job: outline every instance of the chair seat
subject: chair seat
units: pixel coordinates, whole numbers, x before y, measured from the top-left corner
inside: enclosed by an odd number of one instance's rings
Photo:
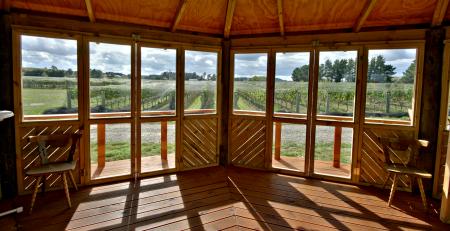
[[[432,174],[420,169],[412,167],[400,166],[388,165],[387,167],[386,165],[386,170],[390,172],[397,173],[413,175],[419,176],[423,178],[431,178],[432,176]]]
[[[70,162],[56,162],[43,165],[33,168],[30,169],[25,173],[30,176],[34,175],[38,175],[54,173],[62,172],[72,170],[74,170],[76,166],[76,160],[74,160]]]

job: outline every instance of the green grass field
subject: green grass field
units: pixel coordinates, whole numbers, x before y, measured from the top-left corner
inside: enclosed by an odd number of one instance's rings
[[[106,144],[105,151],[105,161],[108,162],[112,161],[130,159],[130,142],[112,142]],[[143,157],[150,156],[155,156],[160,155],[161,151],[160,147],[160,143],[143,143],[141,149],[142,155]],[[97,163],[97,143],[91,143],[90,147],[91,157],[91,163]],[[169,142],[167,148],[168,153],[175,153],[175,144]]]
[[[49,109],[53,109],[67,106],[67,94],[65,89],[32,89],[26,88],[22,90],[22,95],[23,109],[24,115],[41,115],[45,111]],[[77,100],[72,100],[72,106],[77,108]]]

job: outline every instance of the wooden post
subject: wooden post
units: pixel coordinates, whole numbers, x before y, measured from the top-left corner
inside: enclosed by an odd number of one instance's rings
[[[163,160],[167,160],[167,121],[161,121],[161,159]]]
[[[218,83],[220,88],[220,92],[222,93],[220,100],[221,100],[220,105],[220,125],[221,133],[220,144],[219,151],[220,149],[219,158],[220,165],[226,166],[231,158],[229,158],[229,148],[228,150],[229,142],[228,136],[229,134],[229,118],[230,108],[232,105],[232,101],[230,104],[230,74],[231,44],[229,40],[225,40],[222,44],[221,70],[220,83]]]
[[[97,159],[98,167],[104,167],[105,165],[105,143],[106,145],[105,135],[106,131],[105,130],[105,124],[97,124],[97,146],[98,144],[97,153]]]
[[[281,151],[281,131],[282,127],[281,122],[275,122],[275,160],[279,160],[281,159],[280,155]]]
[[[335,126],[334,141],[334,148],[333,163],[333,167],[338,168],[340,168],[340,161],[341,143],[342,131],[342,127]]]

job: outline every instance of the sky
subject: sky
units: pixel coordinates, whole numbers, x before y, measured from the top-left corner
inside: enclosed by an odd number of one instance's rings
[[[22,35],[22,67],[33,67],[48,68],[53,65],[61,69],[68,69],[77,70],[77,44],[76,40],[63,39],[54,39]],[[128,45],[121,45],[91,42],[89,47],[90,51],[90,68],[100,69],[105,72],[119,72],[125,74],[129,74],[131,69],[131,47]],[[175,71],[176,53],[176,49],[142,48],[142,75],[155,74],[159,74],[166,71]],[[243,77],[262,76],[266,76],[267,68],[267,53],[254,53],[252,54],[235,54],[235,76]],[[186,72],[191,73],[191,72],[213,74],[217,73],[217,53],[213,52],[190,51],[186,51],[185,56],[185,62]],[[296,68],[309,63],[309,52],[279,52],[276,56],[276,77],[287,80],[291,80],[292,71]],[[380,55],[384,56],[387,64],[393,65],[396,69],[396,76],[401,76],[415,58],[416,54],[416,49],[393,49],[389,50],[369,50],[369,60],[373,57]],[[330,59],[332,62],[336,59],[341,59],[356,58],[356,51],[321,51],[319,58],[320,63],[324,63],[326,59]]]

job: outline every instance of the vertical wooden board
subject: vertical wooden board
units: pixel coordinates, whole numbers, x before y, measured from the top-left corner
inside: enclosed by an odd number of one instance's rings
[[[278,19],[277,4],[275,0],[240,0],[236,2],[236,6],[231,27],[231,35],[251,34],[262,33],[279,33],[279,24]]]
[[[217,118],[191,118],[183,120],[182,138],[182,142],[181,164],[183,169],[191,169],[214,165],[218,164],[218,147],[217,149],[218,133]]]
[[[166,28],[170,27],[175,16],[178,3],[178,0],[167,0],[163,1],[157,0],[139,0],[133,1],[111,0],[106,1],[92,1],[96,19],[101,19],[122,22],[133,23]]]
[[[241,118],[233,118],[232,121],[230,143],[231,161],[233,165],[256,168],[264,168],[265,161],[266,145],[266,124],[265,120],[256,120]]]
[[[284,9],[285,13],[284,16],[285,28],[287,32],[303,31],[310,30],[323,30],[336,29],[351,28],[357,19],[364,5],[365,1],[331,0],[309,1],[284,0]]]
[[[385,26],[398,25],[419,24],[423,23],[427,24],[431,23],[433,15],[437,2],[437,0],[430,0],[426,1],[420,0],[379,0],[375,6],[371,13],[368,17],[364,26]]]
[[[46,12],[59,14],[63,14],[81,16],[87,16],[87,12],[86,7],[84,0],[67,0],[63,1],[59,0],[11,0],[11,7],[14,8],[26,9],[28,10]]]
[[[382,128],[363,128],[363,134],[361,152],[361,159],[360,182],[368,183],[374,185],[382,185],[387,177],[387,173],[384,168],[384,155],[382,151],[382,147],[380,142],[378,141],[378,137],[392,137],[411,138],[415,137],[413,131],[401,130],[393,128],[394,129]],[[399,182],[398,186],[403,187],[409,186],[409,180],[406,176],[401,176]]]
[[[218,34],[222,34],[225,24],[225,20],[227,4],[227,0],[205,0],[201,1],[188,1],[188,5],[185,10],[178,27],[179,30],[195,31],[200,32]]]

